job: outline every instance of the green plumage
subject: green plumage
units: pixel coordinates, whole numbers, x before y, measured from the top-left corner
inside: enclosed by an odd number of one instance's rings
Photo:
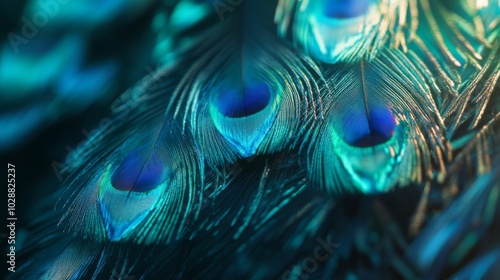
[[[181,12],[186,5],[212,5],[213,10],[198,10],[198,20],[178,29],[187,32],[172,33],[172,40],[187,42],[163,51],[177,58],[147,80],[147,87],[160,80],[151,91],[145,86],[133,87],[116,101],[113,120],[72,157],[80,160],[65,188],[56,213],[39,219],[51,225],[44,234],[30,240],[31,251],[46,250],[53,252],[49,261],[37,254],[21,267],[19,275],[31,277],[28,271],[35,270],[49,278],[71,276],[79,278],[198,279],[435,279],[457,275],[466,279],[479,267],[491,276],[498,261],[498,164],[500,49],[499,1],[402,0],[308,1],[304,0],[207,2],[201,1],[170,1]],[[64,259],[71,259],[62,273],[59,268]],[[177,18],[172,15],[171,28]]]

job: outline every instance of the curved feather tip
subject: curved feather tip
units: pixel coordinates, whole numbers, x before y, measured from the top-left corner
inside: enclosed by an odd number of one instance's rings
[[[107,234],[110,240],[116,241],[121,239],[140,224],[155,207],[160,198],[160,196],[168,186],[167,182],[162,183],[160,175],[162,171],[158,169],[159,165],[152,164],[148,161],[142,171],[137,167],[142,165],[134,166],[128,174],[123,173],[125,166],[131,166],[135,163],[139,163],[133,154],[127,157],[114,172],[110,175],[110,167],[102,176],[100,182],[101,187],[99,197],[99,206],[102,217],[104,221]]]
[[[387,142],[395,132],[396,128],[396,121],[394,116],[388,108],[384,107],[376,108],[370,109],[368,117],[365,112],[358,112],[351,110],[344,114],[343,119],[342,134],[345,142],[350,145],[357,147],[368,147],[373,146]]]
[[[144,192],[149,191],[156,187],[165,177],[165,167],[162,161],[156,156],[146,161],[146,154],[138,150],[134,150],[122,161],[111,177],[111,183],[114,188],[118,190],[127,191]]]
[[[242,89],[226,88],[219,94],[218,101],[218,109],[224,116],[232,118],[247,117],[256,113],[264,109],[269,104],[270,98],[270,91],[268,87],[265,83],[256,83],[247,85]]]
[[[374,2],[373,0],[324,0],[323,3],[324,14],[328,17],[335,18],[351,18],[359,16],[365,14],[369,8]]]
[[[265,82],[250,81],[243,84],[243,89],[232,87],[222,86],[220,92],[210,106],[210,114],[216,128],[224,137],[237,151],[242,157],[248,157],[254,154],[267,134],[271,127],[276,116],[281,99],[277,93],[272,91]]]

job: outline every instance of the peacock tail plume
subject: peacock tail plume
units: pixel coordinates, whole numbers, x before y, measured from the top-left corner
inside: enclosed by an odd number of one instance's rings
[[[500,142],[500,2],[495,0],[215,0],[171,0],[155,3],[150,13],[155,46],[134,55],[148,54],[162,66],[117,97],[111,106],[112,114],[96,132],[67,158],[64,171],[71,174],[58,189],[34,209],[34,213],[16,272],[7,276],[13,279],[496,279],[500,262],[500,187],[499,182]],[[64,23],[76,7],[69,5],[59,19]]]

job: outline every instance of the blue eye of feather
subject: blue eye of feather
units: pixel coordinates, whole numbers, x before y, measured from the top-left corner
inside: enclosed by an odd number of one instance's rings
[[[372,3],[372,0],[324,0],[324,15],[331,18],[351,18],[359,16],[367,12],[368,9]]]
[[[344,117],[343,128],[344,141],[350,145],[357,147],[368,147],[378,145],[387,142],[393,135],[396,129],[395,117],[388,108],[381,107],[383,108],[372,108],[367,119],[367,117],[364,112],[360,114],[359,113],[351,112]]]
[[[244,89],[242,90],[231,88],[224,89],[219,95],[218,104],[218,109],[221,114],[227,117],[236,118],[249,116],[258,112],[265,108],[270,103],[270,89],[264,82],[256,82],[255,83],[245,84]]]
[[[146,192],[151,190],[161,183],[164,178],[164,167],[160,160],[159,160],[153,156],[145,161],[145,155],[141,152],[137,150],[134,150],[125,158],[114,172],[111,178],[111,183],[114,188],[120,190],[125,191]]]

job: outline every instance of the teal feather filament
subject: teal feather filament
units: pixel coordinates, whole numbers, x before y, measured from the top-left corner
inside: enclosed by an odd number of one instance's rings
[[[103,129],[82,148],[82,162],[69,182],[63,207],[66,235],[54,226],[32,236],[35,257],[24,263],[20,277],[45,274],[45,278],[126,278],[131,275],[146,279],[178,278],[195,279],[330,278],[431,279],[453,277],[494,279],[500,258],[498,243],[499,194],[498,127],[499,34],[498,1],[440,0],[280,0],[277,7],[295,11],[287,23],[282,10],[275,19],[279,26],[290,24],[296,45],[286,44],[274,37],[272,18],[265,16],[263,6],[272,12],[277,2],[188,0],[188,5],[213,3],[226,8],[225,20],[207,28],[217,16],[212,8],[186,21],[169,40],[169,66],[144,81],[157,84],[151,89],[135,87],[121,97],[125,110],[115,118],[108,130]],[[169,33],[164,21],[180,22],[188,10],[181,5],[162,16],[154,26]],[[97,76],[93,69],[82,71],[83,76]],[[58,215],[48,214],[48,223],[57,221]],[[68,77],[69,85],[82,83]]]
[[[332,67],[331,72],[326,73],[330,86],[330,91],[325,91],[326,111],[327,118],[325,123],[318,126],[318,139],[312,146],[310,169],[311,177],[328,189],[337,192],[349,192],[378,193],[392,190],[397,185],[401,186],[413,182],[420,182],[423,176],[433,176],[427,173],[432,156],[436,157],[440,160],[442,146],[439,118],[435,118],[432,101],[428,102],[426,98],[430,93],[429,87],[422,82],[424,78],[409,60],[397,50],[383,50],[375,60],[368,62],[364,61]],[[425,124],[432,133],[424,133],[420,130]],[[407,71],[412,71],[413,75],[406,75]]]
[[[204,55],[202,60],[210,62],[193,66],[193,74],[201,78],[197,80],[189,79],[178,92],[182,100],[171,104],[187,103],[184,110],[178,104],[176,109],[182,114],[189,126],[197,144],[207,160],[216,166],[223,166],[238,159],[267,154],[291,148],[296,144],[290,141],[300,135],[308,132],[299,125],[307,119],[317,117],[320,103],[319,94],[321,83],[321,75],[318,68],[312,66],[311,62],[265,32],[259,33],[257,28],[251,32],[241,34],[234,38],[216,38],[217,50]],[[320,78],[319,84],[308,82],[312,74]],[[231,28],[236,22],[228,21],[227,27]]]

